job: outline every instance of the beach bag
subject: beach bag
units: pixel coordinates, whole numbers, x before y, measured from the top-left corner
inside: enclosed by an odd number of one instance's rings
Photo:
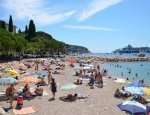
[[[17,104],[23,104],[23,96],[18,96],[17,100]]]
[[[23,104],[23,96],[18,96],[17,100],[16,109],[20,110],[21,108],[22,110]]]

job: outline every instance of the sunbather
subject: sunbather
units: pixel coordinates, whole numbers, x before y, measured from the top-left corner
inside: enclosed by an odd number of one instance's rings
[[[130,100],[134,100],[137,101],[142,104],[147,104],[148,103],[145,98],[140,95],[136,95]]]
[[[79,85],[83,84],[82,83],[82,80],[77,79],[74,83],[74,84]]]
[[[77,94],[71,95],[73,94],[68,94],[66,98],[64,99],[71,101],[76,101],[77,97]]]
[[[122,97],[122,94],[118,88],[115,92],[114,97],[118,98]]]
[[[127,92],[126,92],[122,90],[117,89],[115,92],[114,97],[119,98],[123,98],[123,99],[127,98],[131,96],[131,93]]]
[[[43,94],[43,88],[39,86],[38,85],[34,92],[36,95],[37,96],[42,96]]]

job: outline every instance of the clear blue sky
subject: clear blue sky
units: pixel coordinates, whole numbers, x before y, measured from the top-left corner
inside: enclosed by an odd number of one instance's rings
[[[30,19],[33,19],[36,25],[37,31],[44,31],[52,35],[55,39],[71,44],[86,46],[90,51],[95,52],[111,52],[116,49],[121,48],[129,44],[136,46],[150,46],[150,0],[0,0],[0,20],[4,20],[8,22],[10,13],[12,15],[13,19],[15,25],[23,31],[25,27],[29,23]]]

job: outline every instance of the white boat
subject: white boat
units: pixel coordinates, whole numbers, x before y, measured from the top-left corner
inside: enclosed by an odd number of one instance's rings
[[[138,57],[145,57],[147,55],[144,53],[140,53],[139,52]]]

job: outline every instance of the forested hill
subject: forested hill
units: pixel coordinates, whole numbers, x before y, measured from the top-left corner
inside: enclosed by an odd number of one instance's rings
[[[90,52],[86,47],[74,45],[69,45],[68,52],[71,53],[89,53]]]
[[[45,38],[46,38],[54,42],[55,42],[56,45],[57,43],[60,44],[64,45],[65,47],[66,53],[89,53],[90,52],[86,47],[74,45],[70,45],[63,42],[57,40],[53,38],[50,34],[40,31],[36,33],[36,37],[38,38],[42,38],[40,37]]]
[[[36,32],[36,36],[32,38],[28,38],[28,34],[25,34],[25,32],[23,32],[16,34],[11,33],[4,29],[0,28],[0,56],[10,56],[26,54],[30,54],[45,55],[50,55],[48,54],[54,55],[58,54],[60,51],[62,54],[71,52],[76,53],[84,51],[84,52],[87,51],[86,48],[79,46],[74,46],[66,44],[63,42],[59,41],[55,39],[50,35],[44,32]]]

